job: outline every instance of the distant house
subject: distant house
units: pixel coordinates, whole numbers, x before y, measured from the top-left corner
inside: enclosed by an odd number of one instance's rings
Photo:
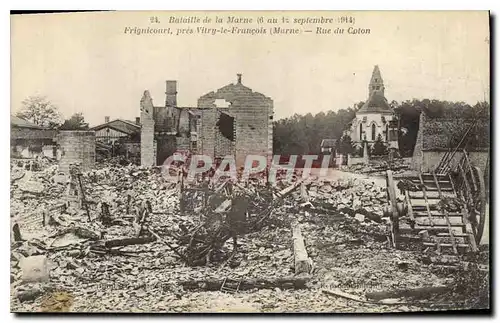
[[[454,114],[439,116],[429,116],[425,111],[420,114],[419,128],[412,161],[412,168],[418,171],[427,172],[435,169],[446,152],[453,151],[461,144],[451,161],[452,168],[461,158],[463,149],[467,151],[470,159],[472,163],[480,168],[484,173],[488,173],[489,163],[490,133],[489,118],[478,118],[473,128],[470,127],[475,123],[470,119],[462,118]],[[471,128],[465,140],[461,143],[462,139],[467,132],[469,128]]]
[[[57,156],[57,146],[56,141],[57,130],[45,128],[32,123],[16,116],[11,115],[10,119],[11,127],[11,137],[10,141],[11,149],[11,158],[33,158],[37,156],[44,156],[54,158]]]
[[[321,150],[321,153],[335,153],[336,149],[337,141],[336,139],[323,139],[321,142],[320,146]]]
[[[110,119],[107,115],[105,118],[105,123],[91,128],[90,130],[94,130],[96,133],[96,141],[105,144],[113,144],[119,140],[126,141],[132,141],[139,142],[140,138],[140,119],[137,117],[135,122],[130,121],[121,119],[117,119],[110,121]]]
[[[128,158],[140,160],[140,133],[141,131],[140,118],[136,118],[136,122],[120,119],[110,120],[109,116],[105,116],[105,123],[94,127],[89,130],[95,130],[96,136],[96,149],[98,160],[103,157],[105,158],[120,155]]]

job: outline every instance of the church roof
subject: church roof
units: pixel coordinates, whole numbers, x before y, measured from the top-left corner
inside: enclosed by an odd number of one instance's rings
[[[367,101],[363,105],[359,111],[358,109],[358,113],[381,113],[392,114],[392,109],[389,104],[382,91],[373,91]],[[375,73],[378,68],[373,72]]]

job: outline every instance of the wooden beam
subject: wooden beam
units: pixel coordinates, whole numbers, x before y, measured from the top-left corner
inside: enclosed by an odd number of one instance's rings
[[[298,223],[294,223],[292,226],[292,232],[293,244],[294,256],[295,274],[310,273],[311,269],[311,261],[309,258],[305,247],[304,240],[301,233],[300,227]]]

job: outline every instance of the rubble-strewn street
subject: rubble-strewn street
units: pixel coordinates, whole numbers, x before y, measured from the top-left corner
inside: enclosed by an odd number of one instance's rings
[[[10,182],[10,308],[13,313],[69,312],[74,313],[367,313],[472,311],[479,314],[491,313],[490,222],[491,170],[490,33],[491,21],[488,11],[435,12],[359,11],[155,11],[115,12],[11,13]]]
[[[13,311],[114,311],[207,312],[378,312],[436,310],[464,307],[464,298],[453,270],[438,268],[425,260],[429,257],[417,247],[407,250],[396,250],[389,246],[387,218],[383,216],[387,198],[385,189],[369,181],[357,179],[339,179],[328,181],[311,178],[303,182],[288,183],[280,182],[274,188],[265,188],[255,183],[234,185],[232,191],[252,196],[253,213],[247,217],[261,224],[249,232],[237,234],[237,246],[233,257],[224,261],[234,250],[233,240],[225,238],[225,244],[202,264],[188,264],[182,256],[188,246],[179,245],[184,232],[190,232],[209,218],[200,204],[180,210],[181,184],[164,178],[159,168],[107,166],[82,174],[81,181],[86,202],[79,207],[77,198],[67,191],[67,184],[58,174],[55,164],[40,171],[28,171],[14,168],[12,172],[11,205],[12,224],[18,224],[21,237],[13,240],[11,251],[11,307]],[[305,246],[307,272],[297,274],[297,258],[292,228],[298,228]],[[265,190],[274,191],[273,208],[265,218],[257,213],[269,207],[264,200]],[[145,214],[149,216],[142,222],[137,217]],[[184,183],[186,190],[197,185]],[[404,291],[394,296],[388,295],[395,291]]]

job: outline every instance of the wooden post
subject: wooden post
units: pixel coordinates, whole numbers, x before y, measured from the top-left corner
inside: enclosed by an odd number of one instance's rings
[[[87,214],[88,220],[90,223],[92,220],[90,214],[89,208],[88,204],[86,200],[84,189],[82,182],[81,177],[82,174],[79,171],[76,176],[77,176],[79,192],[80,194],[80,202],[82,206],[85,210]]]
[[[307,189],[304,183],[302,183],[300,187],[300,192],[302,201],[305,202],[309,202],[310,200],[307,190]]]
[[[180,202],[179,206],[180,208],[180,212],[183,216],[185,211],[184,191],[184,178],[182,170],[179,172],[180,180],[180,194],[179,192]]]
[[[304,273],[308,274],[311,270],[311,262],[306,251],[303,237],[302,236],[300,228],[298,223],[294,223],[292,226],[292,231],[293,239],[295,274],[299,274]]]
[[[23,241],[19,225],[16,223],[15,223],[12,228],[14,241],[17,242]]]
[[[397,248],[397,236],[399,229],[399,214],[397,208],[397,202],[395,189],[395,185],[392,172],[391,170],[387,170],[387,178],[386,176],[387,184],[387,189],[392,216],[391,217],[391,229],[392,247]]]

